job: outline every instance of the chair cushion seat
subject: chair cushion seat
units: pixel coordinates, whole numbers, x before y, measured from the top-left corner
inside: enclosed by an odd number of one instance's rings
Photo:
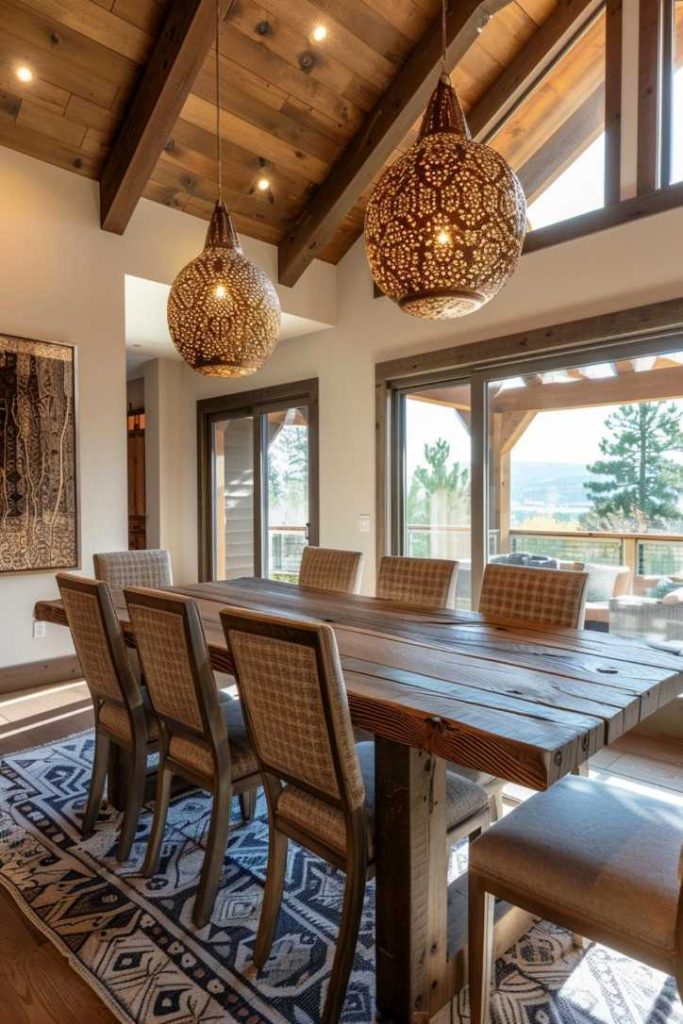
[[[660,961],[672,959],[674,945],[674,933],[679,892],[678,865],[683,839],[683,815],[680,808],[656,797],[630,792],[599,781],[574,776],[563,779],[546,792],[538,793],[488,829],[470,848],[470,865],[517,895],[522,905],[525,896],[548,907],[549,918],[556,906],[557,922],[563,924],[563,912],[581,921],[587,937],[609,935],[616,944],[621,940],[628,949],[641,949]]]
[[[132,745],[132,734],[129,714],[124,706],[113,701],[105,701],[100,708],[99,717],[99,723],[104,726],[119,739],[128,745]],[[141,688],[147,733],[147,742],[155,742],[158,738],[158,722],[150,706],[148,694],[145,688]]]
[[[278,815],[307,832],[341,854],[346,853],[346,830],[343,812],[296,786],[286,785],[280,795],[277,806]],[[447,771],[447,830],[451,830],[487,806],[489,797],[483,788],[453,772]],[[363,742],[356,745],[365,791],[365,806],[369,828],[369,860],[374,857],[375,783],[375,750],[373,742]]]
[[[232,780],[236,781],[258,771],[258,765],[249,741],[240,702],[224,694],[220,694],[221,709],[227,726],[231,757],[231,770]],[[211,777],[215,769],[210,744],[199,738],[175,735],[171,739],[169,745],[169,753],[172,758],[192,771],[198,772],[202,775]]]

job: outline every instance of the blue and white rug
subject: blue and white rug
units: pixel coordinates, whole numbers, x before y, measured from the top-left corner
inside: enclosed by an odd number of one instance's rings
[[[139,874],[151,818],[143,814],[130,861],[121,867],[114,859],[118,817],[105,809],[92,838],[82,842],[79,827],[90,771],[94,736],[90,733],[6,757],[0,768],[0,881],[30,918],[69,959],[70,963],[100,995],[116,1017],[127,1024],[311,1024],[318,1023],[335,948],[344,876],[291,843],[285,896],[272,956],[261,974],[254,973],[251,957],[263,889],[267,854],[267,826],[262,803],[258,820],[231,833],[221,888],[210,925],[199,931],[192,926],[191,915],[209,806],[208,797],[196,792],[176,800],[171,809],[159,875],[147,881]],[[573,948],[568,933],[546,924],[537,926],[498,962],[492,1024],[683,1024],[683,1014],[673,980],[597,945],[582,954]],[[371,1024],[374,1009],[373,888],[370,884],[343,1018],[344,1024]],[[464,992],[451,1020],[467,1021],[467,1000]]]

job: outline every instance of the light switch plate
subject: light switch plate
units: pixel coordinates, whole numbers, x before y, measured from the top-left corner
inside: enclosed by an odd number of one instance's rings
[[[369,514],[360,514],[358,517],[358,522],[359,532],[365,533],[369,533],[371,528],[371,518]]]
[[[33,639],[41,639],[45,638],[46,634],[46,622],[38,620],[33,620]]]

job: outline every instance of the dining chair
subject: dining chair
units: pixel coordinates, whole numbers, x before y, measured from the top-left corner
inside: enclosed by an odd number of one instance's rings
[[[358,593],[362,566],[362,553],[343,550],[315,547],[308,545],[303,550],[298,583],[302,586],[350,594]]]
[[[196,602],[189,598],[141,588],[127,588],[124,593],[152,705],[159,722],[160,756],[153,822],[143,869],[146,878],[156,873],[164,834],[173,776],[177,775],[212,794],[212,808],[207,843],[193,915],[194,924],[200,928],[208,923],[219,884],[228,835],[232,796],[241,795],[243,819],[248,820],[252,815],[257,788],[260,784],[258,765],[247,736],[240,702],[218,691]]]
[[[93,558],[95,577],[106,582],[114,589],[122,589],[129,586],[156,588],[172,586],[173,582],[170,553],[164,549],[144,549],[94,554]]]
[[[501,624],[515,622],[525,626],[537,626],[581,628],[584,622],[584,611],[589,574],[585,572],[517,566],[503,563],[488,563],[485,569],[480,597],[479,610],[489,622]],[[455,764],[455,769],[471,780],[485,787],[490,796],[492,807],[492,820],[496,821],[503,816],[503,790],[506,780]]]
[[[139,816],[143,804],[148,755],[158,750],[158,725],[152,713],[146,693],[127,654],[127,649],[108,585],[100,581],[64,573],[57,573],[57,582],[76,651],[93,703],[95,722],[95,745],[94,762],[87,803],[82,822],[82,833],[85,838],[92,833],[101,806],[108,769],[109,750],[112,743],[123,749],[129,755],[130,765],[125,806],[116,857],[121,861],[128,858],[135,835]]]
[[[471,844],[469,863],[469,975],[471,1024],[487,1024],[490,995],[494,898],[500,898],[566,928],[675,977],[679,991],[683,993],[683,901],[681,897],[683,818],[679,807],[661,798],[612,786],[602,781],[568,775],[544,792],[534,795]]]
[[[260,767],[269,810],[269,852],[265,891],[253,957],[257,969],[262,968],[270,955],[282,899],[288,846],[291,838],[346,874],[343,909],[322,1024],[335,1024],[340,1018],[360,925],[366,880],[374,866],[374,743],[355,744],[344,680],[333,630],[324,623],[267,615],[238,608],[225,608],[220,614],[253,747]],[[486,792],[452,772],[447,774],[447,821],[449,841],[476,834],[489,823]]]
[[[380,560],[377,585],[377,597],[383,599],[419,608],[448,609],[454,607],[456,581],[458,568],[458,561],[398,556],[383,556]]]
[[[580,571],[528,567],[498,563],[488,563],[485,568],[478,610],[490,621],[499,623],[516,622],[527,625],[583,628],[586,596],[589,573]]]

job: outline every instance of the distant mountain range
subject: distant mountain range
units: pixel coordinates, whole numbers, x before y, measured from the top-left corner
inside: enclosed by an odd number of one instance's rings
[[[585,466],[579,464],[544,462],[515,462],[511,465],[511,498],[512,508],[520,511],[524,509],[557,511],[565,509],[583,510],[588,508],[590,504],[583,486],[590,476]]]

